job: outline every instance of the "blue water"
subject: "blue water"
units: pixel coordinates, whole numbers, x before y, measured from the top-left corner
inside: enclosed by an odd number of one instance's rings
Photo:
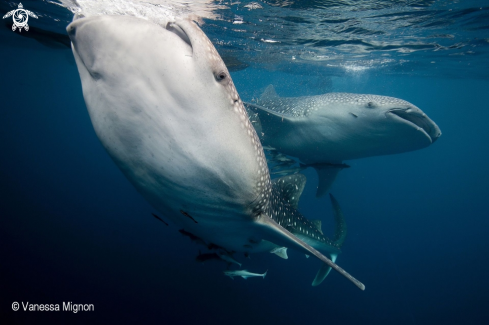
[[[443,134],[435,144],[422,150],[396,155],[349,161],[351,168],[341,173],[331,190],[343,208],[349,233],[337,263],[367,285],[364,293],[333,271],[318,288],[310,285],[321,263],[290,251],[288,261],[269,254],[252,255],[250,260],[237,256],[247,269],[261,273],[268,269],[267,278],[231,279],[223,275],[224,264],[210,262],[203,265],[193,261],[201,248],[181,235],[175,225],[166,226],[151,216],[155,211],[136,191],[110,159],[95,135],[83,100],[78,73],[70,50],[65,47],[48,47],[31,38],[20,37],[2,24],[0,35],[0,60],[2,67],[0,82],[0,324],[113,324],[117,323],[162,324],[319,324],[488,324],[489,318],[487,311],[489,230],[488,188],[489,94],[488,60],[484,54],[471,58],[439,55],[440,66],[427,64],[440,52],[423,52],[407,59],[421,63],[410,71],[395,64],[388,69],[377,67],[355,72],[340,72],[337,68],[323,79],[321,63],[309,69],[305,63],[298,68],[279,61],[275,70],[270,62],[249,61],[249,68],[231,73],[242,99],[248,100],[257,95],[270,83],[281,96],[297,96],[332,91],[381,94],[405,99],[421,108],[440,126]],[[305,170],[308,181],[298,209],[309,219],[322,219],[325,234],[334,234],[332,211],[328,198],[315,199],[316,177],[314,170]],[[44,304],[60,304],[64,301],[95,305],[94,312],[13,312],[11,306],[14,301]],[[471,36],[473,41],[489,39],[487,29],[479,28]]]

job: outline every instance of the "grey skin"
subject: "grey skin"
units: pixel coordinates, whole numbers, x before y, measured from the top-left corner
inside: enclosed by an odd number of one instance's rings
[[[252,118],[263,145],[269,146],[284,154],[298,158],[303,165],[314,167],[319,175],[318,197],[326,193],[339,171],[346,167],[343,161],[381,155],[395,154],[424,148],[435,142],[441,135],[440,129],[426,114],[413,104],[401,99],[385,96],[345,93],[329,93],[317,96],[295,97],[279,97],[271,84],[256,103],[245,103],[246,108],[258,116]]]
[[[289,247],[317,257],[347,278],[363,291],[364,285],[315,249],[284,228],[285,219],[295,220],[304,229],[312,228],[311,223],[285,201],[278,189],[272,186],[263,149],[225,65],[212,44],[196,23],[184,19],[161,25],[133,17],[123,16],[96,16],[74,20],[67,28],[81,80],[84,99],[95,131],[102,144],[118,167],[139,192],[163,215],[193,235],[223,248],[227,251],[249,253],[269,251],[277,246]]]

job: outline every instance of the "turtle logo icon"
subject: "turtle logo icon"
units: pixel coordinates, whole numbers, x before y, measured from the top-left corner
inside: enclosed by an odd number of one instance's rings
[[[13,16],[13,20],[12,31],[14,31],[18,28],[21,33],[22,28],[24,28],[27,32],[29,29],[29,27],[27,23],[28,21],[28,17],[30,16],[37,19],[38,17],[37,15],[32,12],[28,10],[23,9],[23,5],[19,2],[18,8],[9,12],[3,16],[3,19]]]

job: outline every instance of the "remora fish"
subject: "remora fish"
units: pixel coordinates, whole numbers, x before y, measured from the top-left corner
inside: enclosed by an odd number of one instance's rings
[[[162,214],[194,235],[227,250],[247,253],[269,251],[277,246],[289,247],[313,255],[339,272],[363,290],[364,285],[315,249],[284,228],[292,220],[309,228],[310,222],[284,200],[278,189],[272,186],[263,149],[224,63],[208,38],[193,21],[182,20],[162,26],[139,18],[124,16],[97,16],[88,18],[75,19],[67,28],[82,84],[84,98],[97,136],[118,167],[144,197]]]
[[[256,273],[252,273],[246,270],[238,270],[234,271],[224,271],[224,274],[232,279],[234,279],[235,276],[240,276],[244,279],[246,279],[250,277],[257,277],[261,276],[261,277],[265,278],[267,271],[265,273],[261,274]]]
[[[199,255],[195,258],[197,262],[204,263],[208,261],[220,261],[228,263],[219,257],[219,255],[215,253],[203,253],[203,254],[199,252]]]
[[[223,260],[229,263],[237,264],[240,268],[242,264],[236,261],[232,256],[232,255],[222,250],[218,250],[217,253],[218,256]]]
[[[295,97],[279,97],[271,84],[255,104],[245,103],[246,107],[257,114],[259,118],[255,124],[263,144],[274,148],[284,154],[298,158],[303,163],[315,168],[319,177],[318,197],[325,194],[339,171],[346,167],[342,161],[380,155],[394,154],[421,149],[434,143],[441,135],[439,127],[422,111],[414,105],[404,100],[385,96],[345,93],[329,93],[317,96]]]

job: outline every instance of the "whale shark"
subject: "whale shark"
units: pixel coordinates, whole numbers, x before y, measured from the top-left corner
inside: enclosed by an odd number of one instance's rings
[[[245,103],[246,108],[257,115],[253,120],[263,145],[269,146],[283,154],[298,158],[302,164],[301,169],[310,166],[316,169],[319,177],[318,197],[326,193],[340,171],[348,166],[342,161],[381,155],[396,154],[425,148],[435,142],[441,135],[440,129],[421,109],[406,101],[398,98],[376,95],[345,93],[328,93],[316,96],[294,97],[279,97],[271,84],[255,103]]]
[[[194,21],[182,18],[158,24],[135,17],[103,16],[83,17],[76,16],[67,29],[81,81],[83,95],[93,127],[101,143],[117,166],[143,197],[161,214],[193,235],[228,251],[245,253],[268,252],[275,247],[289,247],[314,256],[341,274],[363,291],[364,285],[320,252],[284,228],[291,223],[321,241],[329,241],[295,208],[290,205],[282,194],[287,184],[293,185],[294,178],[284,179],[273,187],[262,146],[225,65],[210,40]]]

